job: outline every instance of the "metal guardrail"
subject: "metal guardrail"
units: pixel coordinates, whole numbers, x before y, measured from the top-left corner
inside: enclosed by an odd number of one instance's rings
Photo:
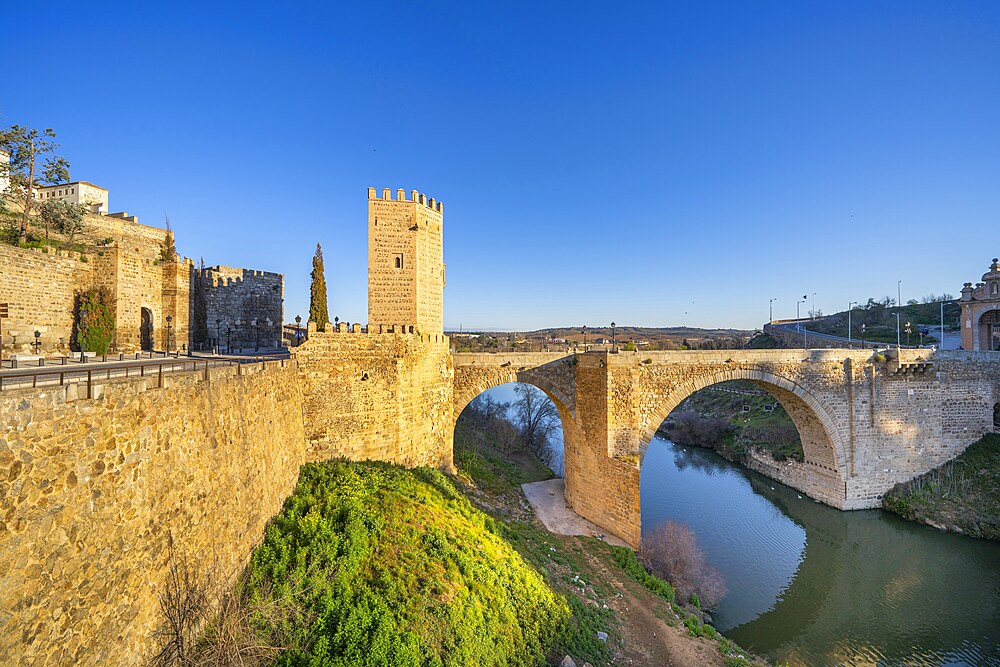
[[[94,367],[53,370],[39,370],[28,373],[0,373],[0,391],[27,388],[36,388],[40,386],[61,386],[72,383],[78,384],[87,383],[87,398],[93,398],[93,387],[96,381],[102,380],[106,382],[116,379],[157,378],[156,388],[163,388],[163,374],[203,371],[206,380],[210,368],[235,366],[239,377],[244,366],[260,364],[263,369],[268,361],[280,361],[282,369],[286,365],[287,357],[279,356],[262,356],[218,359],[199,359],[169,358],[153,363],[110,366],[99,368]]]

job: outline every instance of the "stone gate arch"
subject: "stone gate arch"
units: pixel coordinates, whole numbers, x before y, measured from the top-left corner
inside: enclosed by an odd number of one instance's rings
[[[848,450],[835,421],[821,402],[810,392],[794,381],[763,368],[735,368],[715,370],[694,376],[682,385],[673,388],[661,399],[655,401],[651,410],[642,425],[639,458],[641,466],[647,448],[660,425],[681,402],[696,391],[723,382],[733,380],[747,380],[768,392],[785,408],[799,432],[803,447],[806,464],[836,477],[841,481],[847,478],[848,471]]]

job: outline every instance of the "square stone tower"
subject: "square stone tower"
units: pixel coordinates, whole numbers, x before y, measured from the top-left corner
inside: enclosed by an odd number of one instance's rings
[[[368,189],[368,237],[369,241],[368,264],[369,269],[368,322],[371,331],[379,329],[434,334],[443,333],[443,290],[445,282],[442,233],[443,221],[443,204],[413,190],[408,200],[404,189],[398,189],[394,200],[390,189],[383,189],[381,198],[374,187]]]

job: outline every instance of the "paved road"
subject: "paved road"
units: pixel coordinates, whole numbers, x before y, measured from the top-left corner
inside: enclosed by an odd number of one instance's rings
[[[815,340],[830,340],[847,343],[847,338],[816,332],[809,330],[807,321],[800,323],[807,328],[806,337],[808,342]],[[944,344],[939,349],[958,349],[961,343],[960,332],[950,332],[945,330]],[[771,326],[793,333],[802,334],[798,323],[775,323]],[[895,343],[865,341],[864,347],[869,348],[880,347],[878,348],[894,347]],[[858,348],[862,348],[862,341],[854,337],[850,342]],[[917,348],[920,346],[908,345],[900,345],[905,348]]]

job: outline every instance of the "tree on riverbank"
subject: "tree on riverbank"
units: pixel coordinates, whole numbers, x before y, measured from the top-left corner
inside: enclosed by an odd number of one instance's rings
[[[518,383],[513,387],[518,399],[509,403],[496,401],[486,393],[478,397],[461,413],[460,418],[479,430],[492,446],[507,454],[529,451],[551,467],[555,456],[552,446],[551,439],[560,425],[558,413],[554,404],[543,392],[532,385]]]
[[[704,553],[697,545],[693,531],[686,525],[670,521],[666,521],[644,537],[639,557],[650,572],[672,584],[681,600],[690,600],[697,606],[710,609],[720,602],[727,592],[721,573],[707,564]]]

